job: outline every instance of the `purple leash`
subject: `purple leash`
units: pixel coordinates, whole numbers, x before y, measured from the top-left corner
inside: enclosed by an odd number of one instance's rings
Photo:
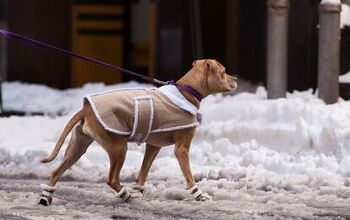
[[[108,63],[100,61],[96,59],[75,53],[55,46],[23,36],[0,28],[0,34],[4,35],[5,37],[20,41],[26,44],[54,52],[61,54],[70,56],[87,61],[93,63],[113,69],[135,76],[139,77],[150,82],[156,83],[162,85],[172,85],[176,86],[179,90],[188,92],[196,98],[200,103],[204,97],[200,93],[191,87],[185,85],[181,85],[177,83],[173,80],[166,82],[162,81],[128,70]]]
[[[140,74],[111,64],[100,61],[96,59],[78,54],[58,47],[26,37],[3,29],[0,29],[0,34],[4,35],[6,37],[17,40],[29,45],[37,47],[43,49],[55,52],[60,54],[67,55],[77,58],[103,66],[113,69],[115,69],[128,74],[139,77],[150,82],[156,83],[162,85],[166,85],[169,83],[162,81]]]

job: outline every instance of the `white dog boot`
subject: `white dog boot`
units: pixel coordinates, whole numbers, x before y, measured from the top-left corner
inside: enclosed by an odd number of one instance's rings
[[[130,200],[131,196],[131,194],[127,191],[125,187],[123,186],[121,190],[116,194],[116,197],[120,199],[124,202],[128,202],[126,201]]]
[[[40,186],[42,189],[41,196],[40,194],[39,204],[46,206],[52,205],[51,204],[52,200],[52,196],[55,190],[55,187],[49,186],[45,184],[41,184]]]
[[[204,194],[202,193],[200,189],[199,189],[197,185],[194,185],[193,187],[187,190],[188,192],[192,194],[192,195],[195,199],[197,201],[205,201],[213,199],[209,196],[210,195]]]
[[[131,187],[130,193],[132,198],[141,198],[143,197],[143,193],[145,188],[144,186],[136,185],[138,184],[133,184]]]

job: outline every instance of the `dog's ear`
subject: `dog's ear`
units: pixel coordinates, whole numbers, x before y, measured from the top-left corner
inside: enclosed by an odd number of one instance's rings
[[[195,60],[192,64],[193,67],[197,62],[199,60]]]
[[[204,68],[206,72],[210,72],[212,68],[212,64],[210,60],[205,60],[204,64]]]

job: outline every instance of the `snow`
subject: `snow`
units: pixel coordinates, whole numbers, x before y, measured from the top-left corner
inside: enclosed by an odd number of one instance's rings
[[[341,28],[343,28],[347,26],[350,26],[350,6],[346,4],[342,4],[341,19]]]
[[[322,4],[341,4],[341,1],[339,0],[322,0],[321,3]]]
[[[0,198],[4,198],[0,203],[0,219],[114,219],[164,219],[168,220],[179,219],[215,219],[219,220],[236,219],[348,219],[350,215],[348,209],[350,202],[338,196],[336,192],[325,188],[319,191],[306,191],[302,193],[283,191],[272,191],[256,190],[252,188],[245,188],[241,185],[224,180],[206,182],[205,190],[209,188],[216,193],[217,200],[200,203],[189,200],[183,201],[187,194],[177,186],[182,183],[167,181],[157,181],[147,185],[145,198],[141,200],[133,200],[126,204],[116,200],[111,190],[106,184],[79,182],[60,182],[60,187],[55,193],[54,204],[50,207],[44,207],[36,205],[40,181],[28,180],[22,180],[0,179]]]
[[[112,85],[106,86],[102,83],[86,84],[81,88],[75,88],[62,91],[50,88],[44,85],[30,84],[17,82],[5,83],[3,85],[3,108],[9,111],[24,111],[29,113],[42,112],[49,115],[65,115],[80,108],[82,103],[82,97],[89,93],[95,93],[107,90],[112,90],[117,88],[140,87],[149,87],[149,84],[142,84],[134,82],[124,83],[120,85]]]
[[[343,204],[350,196],[350,102],[340,100],[334,105],[327,105],[316,96],[312,90],[289,93],[285,99],[267,100],[267,91],[259,86],[255,93],[242,92],[233,96],[227,95],[210,96],[203,101],[200,111],[203,115],[203,123],[197,130],[190,153],[193,173],[202,191],[214,196],[214,200],[209,211],[219,207],[222,212],[236,201],[247,202],[247,206],[242,209],[248,212],[253,210],[249,209],[255,200],[256,210],[262,211],[261,204],[269,203],[267,207],[281,208],[290,213],[300,209],[298,216],[308,216],[314,213],[309,207],[305,207],[305,201],[315,201],[316,206],[326,201],[331,204]],[[74,112],[79,109],[84,94],[119,88],[135,86],[150,86],[133,82],[110,86],[99,84],[88,84],[83,87],[61,91],[38,85],[32,85],[17,82],[4,84],[4,110],[23,110],[29,113],[43,111],[47,114],[43,116],[32,116],[0,118],[0,177],[22,179],[46,179],[50,173],[58,164],[64,152],[64,147],[55,161],[49,164],[40,164],[39,160],[52,150],[62,129]],[[142,206],[150,206],[154,200],[168,201],[187,200],[188,196],[184,190],[184,181],[181,171],[173,154],[173,147],[169,146],[161,150],[151,169],[146,187],[148,202]],[[98,185],[106,179],[109,164],[107,155],[98,144],[93,144],[85,155],[65,174],[63,178],[76,181],[88,181]],[[144,148],[130,143],[126,159],[120,179],[128,184],[134,180],[141,165]],[[100,196],[97,191],[93,191],[95,197]],[[82,194],[88,194],[88,190],[83,190]],[[181,207],[181,203],[176,203],[176,207]],[[201,207],[205,212],[207,205]],[[171,201],[169,207],[175,204]],[[27,197],[34,198],[34,194]],[[293,204],[287,209],[289,203]]]
[[[350,71],[347,73],[339,76],[339,82],[342,83],[350,83]]]

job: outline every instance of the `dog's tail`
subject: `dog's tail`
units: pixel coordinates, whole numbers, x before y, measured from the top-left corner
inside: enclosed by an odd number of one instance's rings
[[[78,112],[73,116],[65,127],[58,140],[54,149],[49,156],[41,160],[42,163],[46,163],[50,162],[56,158],[66,138],[76,124],[82,119],[83,115],[83,111],[81,110]]]

